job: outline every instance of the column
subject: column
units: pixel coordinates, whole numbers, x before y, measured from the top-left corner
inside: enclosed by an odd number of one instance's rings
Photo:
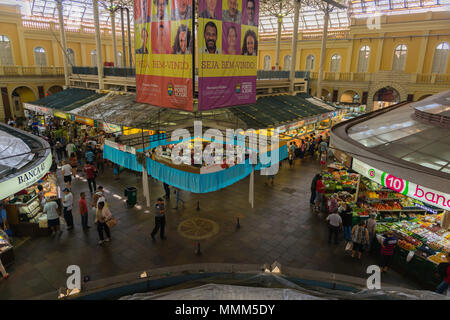
[[[381,33],[380,35],[380,39],[379,39],[377,51],[376,58],[376,63],[374,72],[379,72],[381,68],[381,64],[383,52],[383,48],[384,42],[385,33]]]
[[[89,65],[87,55],[87,51],[86,44],[83,42],[80,43],[81,55],[81,66],[87,66]],[[90,57],[90,52],[89,55]]]
[[[98,77],[99,85],[99,90],[103,90],[104,88],[103,77],[103,68],[101,38],[100,28],[99,23],[99,19],[98,0],[93,0],[94,26],[95,24],[95,37],[96,43],[97,61]]]
[[[65,85],[67,88],[70,84],[69,77],[69,70],[67,58],[67,49],[65,33],[63,15],[62,0],[57,0],[57,7],[59,20],[60,38],[62,48],[63,52],[62,56],[63,58],[64,73],[65,79]],[[55,65],[56,63],[56,56],[55,58]]]
[[[290,73],[289,77],[290,81],[290,94],[294,94],[295,71],[295,70],[297,58],[297,51],[298,29],[299,18],[300,4],[300,0],[295,0],[294,15],[294,25],[292,41],[291,62],[290,69]]]
[[[347,59],[346,72],[351,72],[352,57],[354,48],[354,40],[352,39],[351,38],[351,42],[348,53],[347,54]]]
[[[22,62],[22,66],[30,66],[30,61],[29,63],[27,53],[28,47],[27,49],[25,39],[24,37],[25,31],[23,27],[22,26],[18,26],[17,29],[18,29],[18,33],[19,45]],[[15,65],[19,65],[18,61],[15,61]]]
[[[57,41],[53,40],[52,39],[52,43],[53,59],[53,66],[61,66],[61,63],[59,57],[58,51],[58,47],[60,46]]]
[[[110,16],[111,15],[112,34],[113,50],[114,65],[116,68],[118,64],[117,49],[116,36],[115,17],[115,10],[111,10]]]
[[[124,22],[123,8],[120,8],[121,12],[121,24],[122,42],[122,55],[123,63],[122,67],[125,68],[127,67],[126,56],[125,39]]]
[[[420,73],[419,74],[423,73],[423,69],[424,65],[426,52],[428,45],[428,41],[430,32],[429,31],[425,31],[424,33],[424,37],[421,39],[421,43],[418,61],[417,69],[416,73]]]
[[[133,64],[132,61],[133,57],[132,54],[131,37],[131,32],[130,17],[129,8],[126,8],[127,14],[127,24],[128,42],[129,60],[129,68],[132,68]]]
[[[322,85],[321,84],[323,76],[323,72],[326,53],[326,45],[328,28],[329,18],[329,12],[328,8],[327,8],[324,13],[324,26],[322,38],[321,51],[320,55],[319,72],[317,82],[317,88],[316,97],[321,98]]]
[[[276,55],[275,64],[276,70],[279,70],[280,51],[281,36],[282,20],[282,16],[280,12],[278,19],[277,40],[276,38]],[[280,1],[280,5],[281,7],[281,3]]]

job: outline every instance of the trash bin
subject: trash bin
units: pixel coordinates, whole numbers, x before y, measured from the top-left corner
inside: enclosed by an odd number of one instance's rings
[[[133,207],[137,202],[137,189],[134,187],[129,187],[125,189],[125,196],[127,197],[127,201],[126,202],[128,206],[129,207]]]

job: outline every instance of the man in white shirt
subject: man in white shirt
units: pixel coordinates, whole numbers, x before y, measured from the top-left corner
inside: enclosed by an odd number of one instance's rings
[[[328,243],[331,244],[331,240],[334,232],[334,243],[338,245],[338,236],[339,232],[342,228],[342,218],[336,213],[332,213],[326,218],[326,222],[327,220],[329,224],[329,232]]]
[[[70,158],[71,154],[76,152],[73,150],[75,149],[75,145],[71,142],[67,144],[66,149],[68,157]]]
[[[64,196],[62,200],[64,209],[64,218],[66,222],[68,229],[67,227],[68,232],[74,228],[73,221],[72,209],[73,207],[73,196],[69,189],[67,188],[66,188],[62,191],[64,192]]]
[[[54,201],[48,201],[44,198],[45,204],[43,210],[43,212],[47,214],[48,227],[52,230],[52,236],[54,236],[58,230],[60,235],[63,232],[59,230],[60,223],[59,220],[59,213],[57,212],[58,206],[58,204]]]
[[[63,161],[63,165],[61,168],[65,184],[66,183],[66,188],[70,188],[71,184],[72,176],[72,168],[70,164],[66,161]]]

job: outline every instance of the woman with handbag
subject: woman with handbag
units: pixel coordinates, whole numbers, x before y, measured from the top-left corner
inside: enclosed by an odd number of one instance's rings
[[[359,224],[354,226],[352,230],[353,249],[352,252],[351,257],[354,258],[356,253],[357,250],[358,252],[358,260],[360,260],[365,247],[368,245],[369,241],[369,233],[367,228],[366,227],[365,221],[360,221],[360,223]]]
[[[97,205],[95,222],[97,225],[97,230],[99,234],[100,239],[98,243],[100,245],[111,240],[110,231],[110,230],[107,223],[112,217],[110,210],[106,207],[104,202],[99,202]],[[107,237],[107,238],[108,239],[104,240],[103,231],[104,229]]]

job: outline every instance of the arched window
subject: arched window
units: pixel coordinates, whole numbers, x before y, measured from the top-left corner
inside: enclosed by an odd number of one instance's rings
[[[340,55],[336,54],[335,54],[331,57],[330,72],[339,72],[340,70],[340,65],[341,59]]]
[[[290,55],[286,55],[284,58],[284,70],[290,70],[291,61],[291,57]]]
[[[40,66],[45,66],[47,65],[46,56],[46,52],[44,48],[40,47],[36,47],[34,50],[35,60],[35,65]]]
[[[432,71],[430,72],[435,73],[442,74],[446,72],[445,67],[446,69],[446,64],[448,56],[449,48],[449,44],[446,42],[442,42],[436,46],[433,60]]]
[[[394,57],[393,61],[392,70],[397,71],[404,71],[405,63],[406,62],[407,46],[403,44],[396,46],[394,53]]]
[[[118,59],[117,63],[117,67],[122,67],[122,54],[119,50],[117,53],[117,61]]]
[[[264,58],[264,70],[270,70],[271,66],[271,57],[267,55]]]
[[[93,67],[96,67],[97,65],[97,56],[96,51],[95,49],[91,51],[91,62]]]
[[[8,37],[4,35],[0,35],[0,65],[4,65],[5,66],[14,64],[13,59],[12,51],[11,47],[11,43]]]
[[[67,57],[69,65],[74,66],[75,66],[75,57],[74,50],[70,48],[67,48]]]
[[[314,69],[314,65],[315,59],[314,55],[311,54],[307,56],[306,63],[306,71],[313,71]]]
[[[369,59],[370,53],[370,47],[366,45],[360,48],[358,62],[357,72],[367,72],[368,68]]]

